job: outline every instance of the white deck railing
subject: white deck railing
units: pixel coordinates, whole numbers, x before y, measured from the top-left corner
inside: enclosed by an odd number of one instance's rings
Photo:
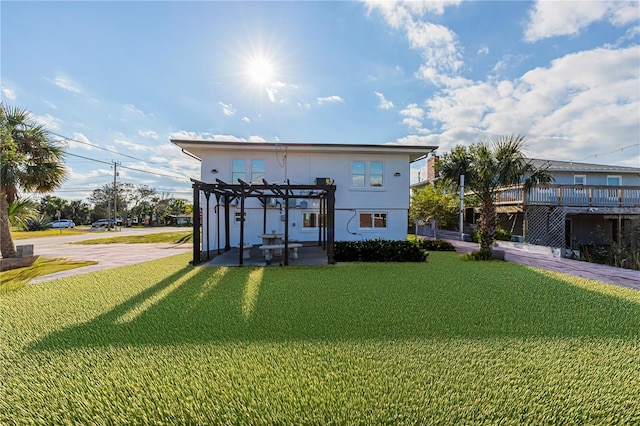
[[[640,207],[640,186],[605,186],[548,184],[536,186],[526,195],[521,185],[501,188],[496,193],[496,205],[529,205],[591,207]]]

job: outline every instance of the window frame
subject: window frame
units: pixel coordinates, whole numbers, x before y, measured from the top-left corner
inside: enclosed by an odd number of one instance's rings
[[[319,212],[315,211],[304,211],[302,212],[301,227],[302,231],[317,231],[319,227]],[[314,226],[306,226],[305,215],[307,215],[308,214],[312,216],[310,217],[313,217]]]
[[[385,167],[385,160],[354,160],[350,162],[351,168],[350,172],[351,180],[350,189],[358,191],[370,191],[383,190],[385,183],[385,175],[384,171]],[[361,164],[363,169],[362,173],[355,173],[355,166]],[[372,169],[377,167],[371,165],[379,165],[380,173],[372,173]],[[379,179],[380,184],[375,184],[373,179]]]
[[[606,185],[609,186],[622,186],[622,176],[620,175],[608,175]],[[619,184],[613,185],[609,183],[609,179],[617,179]]]
[[[262,179],[265,179],[266,173],[266,163],[264,159],[252,159],[250,160],[251,168],[251,178],[250,182],[256,184],[256,179],[260,179],[257,183],[262,183]],[[255,168],[254,169],[254,164],[258,162],[262,162],[262,171],[258,170],[254,172]]]
[[[235,184],[239,183],[237,179],[241,179],[246,182],[246,169],[247,159],[232,159],[231,172],[231,184]],[[238,162],[242,162],[242,171],[240,168],[236,169],[236,163],[240,163]]]
[[[358,230],[368,231],[385,230],[389,229],[388,222],[388,212],[384,211],[358,211]],[[370,220],[371,226],[369,227],[365,226],[364,228],[362,225],[362,215],[370,215]],[[376,216],[382,217],[383,215],[384,226],[376,226]]]
[[[575,174],[573,175],[574,181],[574,185],[586,185],[587,183],[587,175],[579,174]],[[577,177],[578,178],[582,178],[583,182],[581,183],[576,182]]]

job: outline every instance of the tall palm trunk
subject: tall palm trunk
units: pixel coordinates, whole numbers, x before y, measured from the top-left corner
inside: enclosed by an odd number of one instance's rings
[[[4,193],[0,193],[0,253],[3,258],[11,258],[16,257],[16,252],[10,230],[10,225],[8,215],[8,204],[6,196]]]
[[[495,237],[496,225],[496,210],[494,202],[493,195],[491,194],[485,194],[482,198],[479,223],[480,241],[480,250],[485,258],[491,258],[492,246]]]

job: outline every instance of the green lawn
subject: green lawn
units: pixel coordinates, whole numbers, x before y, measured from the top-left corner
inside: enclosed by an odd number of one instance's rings
[[[0,295],[0,424],[487,424],[640,424],[640,292],[499,262],[464,262],[454,253],[432,252],[426,264],[348,264],[330,267],[213,268],[188,266],[189,254],[35,285]]]
[[[150,234],[138,235],[130,235],[107,237],[81,241],[75,242],[73,244],[87,245],[106,244],[123,244],[166,243],[179,244],[192,241],[193,232],[190,230],[185,231],[163,232]]]

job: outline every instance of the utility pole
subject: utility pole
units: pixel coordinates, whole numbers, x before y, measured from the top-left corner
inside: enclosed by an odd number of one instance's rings
[[[118,194],[117,187],[117,182],[116,180],[118,175],[117,170],[117,166],[121,164],[120,162],[113,161],[114,174],[113,179],[114,202],[114,231],[116,230],[117,220],[117,192]]]

